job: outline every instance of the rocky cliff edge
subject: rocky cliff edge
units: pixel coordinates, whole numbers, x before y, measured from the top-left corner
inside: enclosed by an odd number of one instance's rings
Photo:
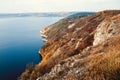
[[[43,29],[41,32],[45,37],[48,41],[45,44],[41,49],[40,52],[43,58],[41,62],[35,68],[30,71],[26,71],[22,74],[21,79],[22,80],[36,80],[34,79],[41,80],[118,80],[120,79],[119,75],[120,75],[120,28],[120,10],[105,10],[107,11],[102,11],[95,14],[84,17],[74,18],[67,18],[63,19],[56,23]]]

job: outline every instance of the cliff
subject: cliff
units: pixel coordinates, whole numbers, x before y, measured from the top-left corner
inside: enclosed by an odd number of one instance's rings
[[[32,80],[36,80],[34,79],[41,80],[118,80],[120,79],[119,74],[120,76],[120,60],[119,62],[120,56],[120,28],[120,11],[118,10],[109,10],[105,11],[99,12],[98,13],[84,17],[78,17],[76,18],[72,17],[63,19],[56,23],[43,29],[41,32],[45,37],[47,41],[40,51],[41,54],[43,59],[41,63],[40,63],[31,71],[27,71],[22,74],[21,80],[28,80],[26,79]]]

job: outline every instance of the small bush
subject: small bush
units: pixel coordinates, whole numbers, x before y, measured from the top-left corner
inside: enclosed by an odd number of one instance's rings
[[[20,80],[29,80],[29,78],[31,74],[35,67],[35,64],[34,63],[30,63],[26,65],[26,69],[24,73],[22,73],[22,75],[17,79]]]

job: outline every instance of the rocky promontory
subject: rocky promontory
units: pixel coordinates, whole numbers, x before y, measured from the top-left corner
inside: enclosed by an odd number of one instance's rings
[[[59,21],[54,24],[44,28],[41,32],[43,35],[47,40],[44,46],[39,51],[43,58],[41,62],[37,65],[31,71],[27,70],[21,75],[21,80],[72,80],[118,80],[120,79],[119,75],[120,75],[120,28],[120,10],[107,10],[105,11],[98,12],[96,13],[88,16],[82,17],[68,17],[63,19]]]

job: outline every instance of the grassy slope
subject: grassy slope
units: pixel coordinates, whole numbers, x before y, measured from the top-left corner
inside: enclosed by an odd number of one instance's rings
[[[76,24],[72,29],[68,29],[67,26],[72,23],[68,23],[70,19],[65,19],[61,21],[54,25],[52,25],[51,29],[44,34],[48,36],[48,42],[42,47],[41,52],[44,56],[42,62],[38,65],[32,70],[27,69],[22,75],[21,78],[21,80],[25,80],[29,79],[30,80],[34,80],[38,77],[41,76],[41,78],[40,80],[45,80],[45,78],[46,76],[48,79],[46,80],[54,80],[54,78],[59,79],[59,78],[63,78],[63,75],[60,74],[56,71],[55,74],[58,73],[59,75],[56,76],[52,78],[48,75],[54,76],[54,75],[48,74],[44,77],[43,75],[51,71],[51,67],[52,68],[57,64],[62,62],[60,61],[63,61],[63,63],[67,64],[69,63],[69,59],[64,61],[63,60],[69,58],[70,58],[70,64],[72,63],[71,60],[72,58],[70,57],[76,55],[78,56],[74,58],[77,59],[77,58],[81,60],[76,63],[77,67],[74,66],[71,68],[69,68],[70,65],[68,65],[68,70],[64,69],[63,68],[63,72],[66,73],[65,75],[67,78],[68,79],[73,76],[75,80],[77,80],[80,76],[81,78],[81,80],[84,78],[84,79],[89,80],[93,78],[94,77],[95,79],[93,80],[96,80],[97,77],[97,75],[99,80],[103,80],[101,79],[107,76],[106,80],[108,78],[112,78],[111,74],[107,73],[104,71],[104,67],[109,64],[111,65],[111,67],[108,66],[106,70],[108,70],[109,73],[110,68],[113,67],[114,72],[115,70],[114,68],[116,67],[116,71],[120,68],[116,66],[113,66],[112,63],[113,62],[117,59],[116,56],[119,55],[119,44],[115,43],[110,43],[111,47],[104,47],[105,46],[109,43],[104,43],[107,44],[105,45],[100,44],[102,45],[95,47],[97,48],[92,48],[95,50],[89,50],[91,51],[86,50],[85,52],[86,47],[91,46],[93,46],[92,45],[94,38],[94,33],[98,25],[107,17],[111,17],[120,13],[120,11],[115,11],[115,10],[113,11],[108,11],[100,12],[90,16],[81,18],[73,19],[72,19],[74,24],[75,22]],[[74,70],[76,69],[79,70],[79,69],[83,69],[83,72],[85,72],[85,74],[77,76],[75,74],[76,71]],[[102,56],[101,58],[101,54],[97,54],[104,50],[104,48],[105,48],[106,51],[108,49],[106,56]],[[114,57],[112,60],[109,56],[110,53],[114,54],[117,53]],[[111,49],[113,49],[117,52],[112,52],[108,51]],[[70,69],[71,71],[72,69],[73,74],[68,74]],[[120,39],[120,38],[111,40],[112,41],[118,40],[116,42]],[[64,25],[64,28],[63,26],[61,30],[61,25]],[[118,47],[115,48],[115,45],[118,45]],[[101,66],[97,66],[100,64],[101,64]],[[76,45],[78,46],[76,49]],[[117,62],[116,65],[117,63],[119,67],[119,65]],[[109,62],[104,62],[107,61]],[[60,66],[63,67],[65,66]],[[74,67],[76,68],[74,69]],[[82,72],[81,70],[80,72]],[[116,49],[118,50],[115,50]]]

